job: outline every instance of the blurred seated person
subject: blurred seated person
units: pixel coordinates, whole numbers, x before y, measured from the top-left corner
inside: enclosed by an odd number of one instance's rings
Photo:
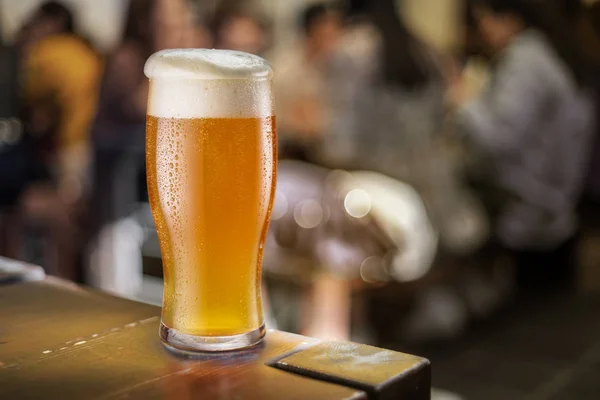
[[[266,23],[256,15],[237,5],[232,5],[227,2],[223,2],[221,7],[216,10],[211,26],[212,34],[215,48],[241,51],[262,56],[264,56],[270,45],[269,31]]]
[[[318,3],[309,6],[303,11],[299,23],[302,36],[299,46],[291,47],[279,56],[279,61],[275,63],[275,94],[277,102],[277,118],[279,138],[280,157],[308,161],[314,160],[315,145],[322,139],[326,125],[327,103],[325,99],[328,92],[326,74],[328,62],[342,32],[341,17],[338,11],[322,3]]]
[[[590,77],[588,65],[571,30],[552,5],[522,0],[475,0],[474,14],[483,37],[494,56],[493,73],[488,86],[479,97],[462,108],[458,115],[461,132],[481,161],[479,165],[481,193],[493,220],[494,237],[502,247],[514,253],[517,270],[517,283],[525,291],[546,285],[563,286],[573,284],[575,267],[575,239],[578,228],[576,209],[581,194],[593,132],[593,104],[588,85]]]
[[[47,255],[45,265],[50,271],[73,279],[77,274],[74,267],[76,247],[75,233],[77,212],[86,184],[86,176],[89,159],[89,132],[96,108],[97,90],[102,68],[101,58],[88,42],[76,33],[72,14],[70,10],[58,2],[50,1],[43,4],[33,14],[18,35],[17,44],[21,59],[23,94],[25,105],[25,131],[31,145],[28,185],[20,201],[24,222],[42,226],[48,233],[52,256]]]
[[[125,295],[134,295],[141,284],[141,243],[144,232],[137,219],[133,217],[147,199],[145,183],[145,127],[149,82],[143,73],[145,61],[154,53],[162,49],[210,46],[204,30],[194,24],[193,14],[185,0],[132,0],[130,5],[122,43],[108,58],[101,86],[99,108],[93,128],[94,162],[93,177],[93,202],[91,212],[92,235],[90,269],[88,279],[95,286]]]

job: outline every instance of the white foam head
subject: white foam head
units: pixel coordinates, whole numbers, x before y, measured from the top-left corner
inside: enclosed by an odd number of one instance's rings
[[[267,117],[273,115],[273,103],[271,91],[272,70],[268,62],[257,56],[241,52],[225,50],[193,49],[160,50],[149,58],[145,66],[145,74],[151,81],[148,109],[148,115],[167,118],[198,118]]]

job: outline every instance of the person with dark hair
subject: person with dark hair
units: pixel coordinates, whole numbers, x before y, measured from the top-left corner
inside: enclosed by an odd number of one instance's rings
[[[411,195],[403,191],[404,200],[420,206],[403,208],[389,200],[390,216],[396,211],[398,219],[410,218],[416,214],[415,209],[425,205],[427,217],[412,224],[413,232],[427,233],[416,241],[408,234],[404,235],[406,249],[399,252],[427,271],[434,259],[423,254],[435,253],[439,246],[450,253],[463,255],[473,251],[486,240],[486,221],[477,201],[461,186],[458,173],[447,149],[442,143],[445,112],[445,82],[438,57],[433,50],[413,34],[402,20],[396,0],[351,0],[346,2],[347,30],[329,58],[327,65],[327,93],[325,97],[329,113],[324,123],[325,131],[319,148],[319,163],[331,168],[374,172],[385,175],[398,185],[410,187]],[[320,278],[312,298],[337,306],[314,310],[313,319],[319,323],[309,325],[308,335],[327,336],[328,332],[341,332],[347,317],[350,291],[348,282],[335,278],[330,279]],[[369,201],[394,198],[393,190],[374,179],[373,185],[379,188],[378,197]],[[415,255],[433,242],[433,246],[417,256]],[[303,84],[299,79],[293,90],[298,90]]]
[[[330,66],[332,116],[329,133],[324,139],[322,162],[333,167],[376,171],[413,186],[422,197],[432,221],[440,232],[442,244],[451,251],[461,252],[474,249],[485,239],[485,221],[476,199],[472,198],[462,186],[458,168],[447,148],[441,141],[445,128],[445,82],[438,57],[433,50],[411,33],[401,17],[395,0],[351,0],[346,3],[346,13],[351,25],[350,30]],[[460,221],[466,218],[475,222],[468,228],[462,229]]]
[[[18,47],[22,49],[27,46],[40,40],[45,37],[56,34],[76,34],[74,20],[71,10],[61,3],[56,1],[48,1],[40,5],[40,6],[23,25],[17,34],[17,38],[16,42]]]
[[[88,41],[78,34],[72,11],[66,6],[56,1],[49,1],[42,4],[32,15],[18,34],[16,44],[19,58],[24,128],[24,140],[28,145],[28,170],[15,212],[21,216],[25,225],[41,226],[49,244],[45,260],[38,260],[52,273],[59,274],[66,278],[75,279],[77,275],[75,264],[77,220],[86,179],[89,156],[89,132],[96,105],[97,89],[102,67],[102,59]],[[14,236],[20,236],[23,232],[13,232]]]
[[[332,121],[331,148],[343,146],[329,156],[344,158],[367,169],[379,169],[393,176],[403,170],[395,163],[400,157],[391,153],[382,159],[376,155],[376,150],[364,151],[370,147],[389,148],[390,144],[410,138],[414,135],[431,135],[441,131],[443,108],[443,83],[437,59],[433,51],[415,37],[408,29],[400,17],[394,0],[379,0],[374,2],[360,1],[347,2],[346,14],[350,25],[342,43],[330,65],[330,76],[334,87],[331,92],[332,103],[339,115]],[[403,127],[379,126],[391,122],[395,117],[402,118]],[[378,109],[385,118],[377,120],[366,115]],[[405,108],[407,112],[398,112],[397,106]],[[368,163],[377,163],[369,168]],[[367,128],[371,122],[374,126]],[[414,124],[427,126],[410,126]]]
[[[305,36],[309,36],[311,32],[318,28],[318,21],[328,16],[335,11],[333,8],[325,3],[315,3],[310,5],[304,9],[300,16],[299,22],[299,26],[300,30]]]
[[[89,283],[97,287],[126,295],[135,295],[141,283],[141,237],[143,230],[135,215],[139,214],[140,204],[147,201],[145,169],[145,126],[149,83],[143,72],[146,60],[156,51],[169,48],[201,47],[208,44],[202,42],[193,20],[193,14],[185,0],[131,0],[122,42],[113,53],[109,55],[101,85],[99,107],[92,131],[94,156],[90,213],[91,256],[88,277]]]
[[[144,128],[148,90],[148,82],[143,73],[144,64],[148,57],[156,51],[167,48],[190,47],[198,45],[188,39],[187,32],[192,29],[192,20],[190,11],[185,1],[149,0],[131,0],[122,42],[114,52],[108,56],[101,89],[100,107],[94,128],[94,139],[97,144],[107,144],[113,141],[124,143],[132,143],[137,139],[143,145],[143,128],[136,137],[133,126]]]
[[[51,154],[46,169],[49,174],[52,169],[58,171],[58,175],[51,178],[58,184],[59,192],[68,198],[68,202],[74,202],[81,192],[87,166],[89,132],[96,105],[96,94],[102,66],[101,58],[85,39],[75,31],[74,20],[71,10],[59,2],[50,1],[41,5],[26,24],[19,37],[18,46],[24,66],[24,81],[25,98],[30,117],[27,126],[30,133],[43,138],[41,142]],[[49,165],[56,163],[57,167]]]
[[[72,14],[69,9],[65,7],[62,3],[55,1],[49,1],[41,5],[38,12],[40,16],[44,16],[53,22],[58,28],[55,30],[65,33],[75,33],[74,19]]]
[[[315,159],[315,147],[326,133],[327,103],[324,101],[329,90],[327,86],[327,66],[342,32],[341,16],[338,11],[322,3],[317,3],[307,7],[301,14],[298,23],[300,34],[299,45],[289,49],[276,60],[275,93],[277,100],[277,112],[280,149],[280,157],[285,158],[299,159],[306,161]]]
[[[518,283],[524,288],[541,287],[545,284],[566,285],[574,283],[575,257],[575,239],[578,228],[576,209],[582,190],[594,126],[594,105],[589,86],[591,76],[589,66],[572,30],[558,11],[555,3],[530,0],[474,0],[474,15],[481,33],[494,56],[494,66],[490,83],[481,96],[461,109],[458,114],[459,126],[467,141],[485,163],[485,184],[492,196],[487,201],[494,224],[494,236],[502,246],[515,253]]]

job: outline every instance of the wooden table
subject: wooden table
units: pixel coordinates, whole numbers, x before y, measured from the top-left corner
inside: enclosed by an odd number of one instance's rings
[[[409,399],[413,400],[430,399],[430,363],[422,358],[357,344],[341,342],[322,343],[316,340],[277,331],[269,331],[263,344],[255,349],[239,352],[183,359],[170,354],[164,349],[158,338],[159,308],[122,299],[50,278],[42,281],[0,286],[0,399],[233,399]]]

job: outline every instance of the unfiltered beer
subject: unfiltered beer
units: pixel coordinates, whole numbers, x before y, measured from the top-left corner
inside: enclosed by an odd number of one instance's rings
[[[146,64],[146,74],[151,78],[147,123],[147,170],[150,201],[162,252],[165,279],[162,318],[161,336],[170,346],[186,350],[223,350],[247,346],[259,340],[264,334],[260,287],[262,254],[274,196],[276,169],[276,138],[270,85],[271,73],[267,64],[260,58],[242,53],[211,50],[176,50],[156,53]]]

